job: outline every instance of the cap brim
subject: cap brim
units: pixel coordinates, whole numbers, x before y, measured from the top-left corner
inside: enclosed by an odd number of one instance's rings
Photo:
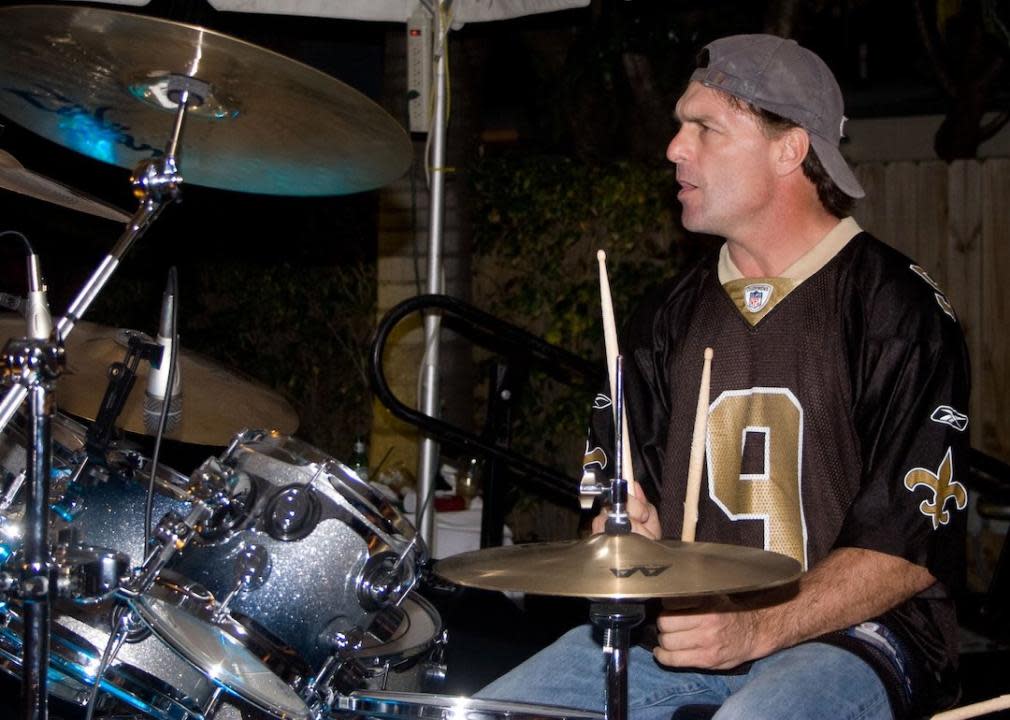
[[[844,158],[837,147],[833,145],[818,135],[808,132],[812,144],[822,165],[840,190],[847,195],[854,198],[861,198],[865,196],[865,192]]]

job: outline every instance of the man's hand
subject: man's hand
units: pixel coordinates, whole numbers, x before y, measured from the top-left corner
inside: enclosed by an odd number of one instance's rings
[[[735,606],[731,600],[723,598],[701,609],[691,610],[663,610],[657,619],[658,645],[654,650],[654,656],[661,664],[673,667],[686,667],[712,669],[731,669],[747,661],[762,657],[766,652],[760,647],[757,611]]]
[[[800,577],[797,590],[788,600],[769,605],[749,606],[725,597],[695,610],[664,610],[657,621],[658,641],[654,654],[659,663],[670,666],[727,669],[835,630],[839,630],[878,616],[937,582],[927,569],[899,557],[864,549],[843,547],[834,550],[811,570]]]
[[[626,510],[632,523],[632,531],[654,540],[660,539],[662,533],[657,510],[646,498],[642,488],[636,481],[628,481],[629,492],[626,505]],[[592,530],[594,534],[603,533],[608,511],[605,509],[593,519]]]

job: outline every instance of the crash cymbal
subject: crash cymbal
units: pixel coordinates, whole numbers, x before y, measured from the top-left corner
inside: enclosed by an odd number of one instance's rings
[[[180,348],[177,355],[182,381],[182,408],[180,424],[171,432],[166,432],[164,437],[186,443],[221,446],[226,445],[236,432],[244,428],[269,428],[289,435],[298,428],[298,416],[286,400],[265,386],[226,370],[207,358]],[[56,401],[61,410],[88,420],[95,420],[107,385],[107,369],[111,363],[123,360],[131,330],[121,330],[83,321],[76,324],[66,343],[66,367],[56,384]],[[143,417],[143,407],[149,364],[140,362],[135,383],[117,423],[120,429],[146,435]],[[3,338],[24,336],[25,332],[24,319],[5,313],[0,319],[0,334]]]
[[[28,170],[10,154],[0,149],[0,187],[12,191],[67,208],[99,217],[124,223],[130,220],[130,215],[111,205],[90,197],[63,184]]]
[[[583,540],[522,544],[468,552],[438,561],[434,572],[454,583],[488,590],[517,591],[536,594],[606,599],[690,598],[764,590],[793,582],[801,573],[800,563],[786,556],[753,548],[702,542],[688,543],[672,540],[654,541],[637,534],[617,536],[598,534]]]
[[[103,9],[55,5],[0,8],[0,114],[59,144],[106,163],[133,169],[138,162],[161,153],[171,134],[179,78],[194,78],[203,86],[191,86],[191,95],[203,103],[188,113],[179,152],[179,170],[187,183],[247,192],[282,195],[335,195],[382,186],[403,174],[411,162],[412,147],[405,130],[372,100],[324,73],[263,48],[201,27]]]

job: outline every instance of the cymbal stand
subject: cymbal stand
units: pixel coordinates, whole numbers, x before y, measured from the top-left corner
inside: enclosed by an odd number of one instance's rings
[[[630,630],[644,620],[645,612],[642,602],[601,602],[592,603],[590,610],[591,622],[603,631],[604,639],[603,650],[607,668],[607,676],[605,688],[606,704],[605,714],[606,720],[627,720],[629,714],[628,701],[628,657],[630,646]],[[614,399],[614,477],[611,484],[610,495],[611,508],[605,524],[605,532],[610,535],[624,535],[632,532],[632,525],[626,510],[627,496],[627,482],[623,475],[622,459],[623,455],[623,357],[618,355],[616,359],[616,369]]]
[[[172,133],[164,155],[140,162],[130,179],[140,205],[113,249],[85,283],[48,340],[12,340],[4,350],[5,376],[14,383],[0,404],[0,432],[4,429],[24,400],[30,397],[29,436],[27,451],[24,553],[18,590],[24,604],[22,708],[22,720],[48,720],[46,679],[49,657],[50,617],[50,575],[52,571],[47,533],[49,497],[48,481],[51,467],[51,427],[52,405],[49,392],[64,363],[64,342],[73,328],[104,287],[127,252],[157,218],[167,204],[177,200],[183,179],[177,168],[176,155],[192,93],[202,98],[200,89],[208,86],[192,78],[176,76],[174,92],[178,101]]]

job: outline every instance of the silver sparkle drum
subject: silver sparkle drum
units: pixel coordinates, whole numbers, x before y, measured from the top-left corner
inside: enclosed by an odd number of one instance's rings
[[[416,581],[416,566],[426,558],[426,547],[411,525],[376,491],[344,465],[304,442],[275,432],[252,430],[238,434],[220,458],[210,460],[193,475],[216,475],[229,486],[248,485],[245,510],[191,544],[174,560],[173,569],[210,590],[220,604],[219,612],[261,636],[270,638],[301,660],[313,675],[335,651],[355,647],[378,614],[400,602]],[[296,668],[291,674],[304,676]]]
[[[110,451],[110,465],[106,467],[89,467],[81,478],[63,487],[51,504],[51,537],[72,535],[74,542],[114,549],[129,556],[135,566],[139,566],[147,554],[144,544],[144,517],[150,461],[133,451]],[[170,510],[185,518],[192,500],[188,490],[189,478],[161,464],[154,482],[152,528]]]
[[[155,590],[131,601],[130,605],[148,629],[187,662],[190,669],[199,668],[208,682],[260,710],[282,720],[311,720],[311,712],[296,691],[270,668],[270,664],[284,668],[279,658],[274,656],[268,640],[251,637],[244,628],[237,627],[229,617],[219,617],[215,610],[216,603],[207,591],[167,570]]]
[[[109,449],[101,464],[82,465],[86,457],[86,427],[58,413],[52,420],[53,452],[50,482],[50,538],[57,542],[55,558],[63,569],[86,557],[124,556],[123,569],[144,559],[144,508],[150,467],[147,459],[129,450]],[[221,690],[220,685],[138,623],[101,677],[99,708],[116,708],[120,702],[152,717],[167,720],[204,717]],[[84,706],[110,636],[114,615],[127,609],[110,598],[84,596],[76,598],[61,597],[53,602],[48,683],[50,694],[74,705]],[[3,471],[2,549],[4,557],[14,557],[20,548],[24,508],[23,478],[25,463],[23,428],[15,421],[0,438],[0,465]],[[0,669],[20,679],[22,656],[22,621],[20,604],[13,602],[0,608]],[[154,524],[169,510],[185,515],[191,503],[186,487],[189,479],[164,466],[157,473],[152,517]],[[145,602],[179,607],[193,602],[175,586],[160,582],[147,594]],[[249,674],[262,670],[262,663],[254,657],[243,657]]]
[[[331,720],[339,720],[349,718],[363,718],[397,720],[603,720],[604,714],[560,707],[415,693],[358,691],[339,699],[338,708],[330,713]]]
[[[98,709],[115,708],[117,701],[159,720],[201,720],[213,705],[218,688],[211,680],[150,633],[141,631],[128,637],[102,677]],[[50,694],[82,708],[87,704],[90,687],[95,683],[95,675],[110,635],[113,605],[106,603],[87,608],[69,607],[63,602],[53,606],[48,681]],[[19,606],[9,605],[3,609],[5,625],[0,632],[0,658],[5,669],[12,675],[21,676],[22,621]],[[170,590],[157,586],[151,592],[153,597],[168,599],[173,595]]]

